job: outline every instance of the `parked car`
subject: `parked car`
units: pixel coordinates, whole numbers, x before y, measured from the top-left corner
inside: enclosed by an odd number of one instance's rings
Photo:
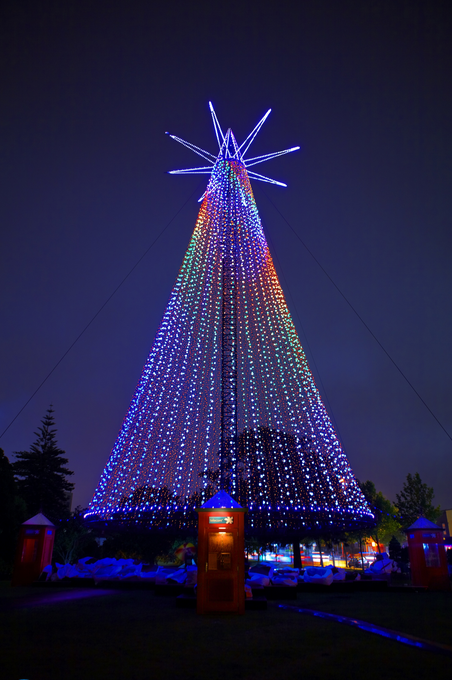
[[[367,567],[372,563],[365,558],[364,557],[362,562],[361,557],[353,557],[349,560],[348,565],[351,568],[362,568],[363,565],[365,569]]]

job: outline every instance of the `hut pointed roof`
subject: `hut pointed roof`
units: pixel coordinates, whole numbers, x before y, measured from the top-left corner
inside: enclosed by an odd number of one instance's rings
[[[441,530],[441,527],[440,527],[426,518],[424,517],[420,517],[406,530],[423,529],[432,529]]]
[[[40,512],[31,518],[22,523],[24,525],[45,526],[49,526],[53,527],[55,526],[44,514]]]
[[[237,503],[226,491],[222,490],[217,493],[205,503],[202,506],[203,509],[242,509],[242,506]]]

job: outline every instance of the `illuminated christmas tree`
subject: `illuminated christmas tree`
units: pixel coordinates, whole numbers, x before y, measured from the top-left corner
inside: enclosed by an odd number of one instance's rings
[[[230,129],[224,135],[211,104],[210,109],[220,152],[217,157],[179,138],[171,136],[204,158],[210,165],[172,172],[176,174],[210,174],[196,224],[162,321],[122,427],[86,515],[86,520],[141,524],[158,530],[194,526],[197,520],[193,510],[220,489],[226,490],[247,510],[247,530],[301,534],[357,528],[373,520],[319,394],[289,312],[272,262],[249,179],[285,185],[248,169],[254,165],[293,151],[299,147],[245,160],[246,153],[270,112],[269,110],[240,147]]]

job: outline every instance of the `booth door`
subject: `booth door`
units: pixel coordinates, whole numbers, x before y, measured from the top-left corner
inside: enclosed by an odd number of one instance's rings
[[[38,578],[40,573],[41,538],[39,529],[31,529],[27,528],[24,533],[23,536],[19,562],[15,567],[15,575],[13,575],[13,581],[15,585],[25,585],[32,582]]]
[[[223,532],[211,532],[208,536],[208,547],[206,581],[206,605],[215,609],[228,610],[232,611],[238,608],[238,577],[237,560],[234,543],[235,535],[231,532]]]
[[[27,564],[36,563],[39,544],[39,536],[35,537],[25,537],[23,543],[21,562]]]

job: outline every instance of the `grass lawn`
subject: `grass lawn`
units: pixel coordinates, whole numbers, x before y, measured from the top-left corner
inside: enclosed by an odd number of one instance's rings
[[[87,680],[96,679],[157,680],[175,677],[182,680],[246,680],[294,678],[325,679],[410,680],[424,678],[452,680],[452,659],[412,648],[384,638],[339,624],[279,609],[272,602],[267,611],[246,612],[243,617],[220,615],[198,616],[194,610],[176,609],[174,598],[156,597],[152,591],[106,591],[102,594],[85,591],[74,594],[74,589],[45,590],[32,588],[11,588],[6,583],[0,590],[0,677],[4,680]],[[298,595],[298,605],[361,619],[444,644],[452,645],[452,593],[400,594],[396,593],[320,594],[307,593]],[[33,604],[32,598],[48,596],[49,603]],[[31,598],[18,607],[14,606],[21,598]]]

